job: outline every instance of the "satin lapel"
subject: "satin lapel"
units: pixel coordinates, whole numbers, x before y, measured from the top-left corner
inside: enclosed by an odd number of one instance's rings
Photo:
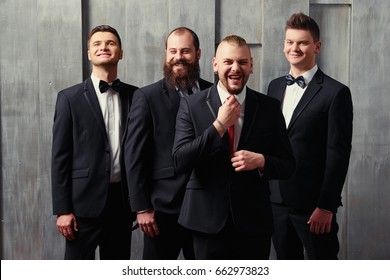
[[[323,78],[323,74],[321,70],[318,70],[309,84],[307,88],[297,106],[294,111],[290,122],[288,128],[289,131],[299,117],[304,109],[307,107],[314,97],[315,97],[322,87]]]
[[[218,86],[214,85],[208,89],[207,90],[206,102],[214,121],[217,117],[219,108],[222,104],[217,91],[217,87]],[[226,132],[222,139],[226,146],[227,149],[228,147],[228,137]]]
[[[175,91],[177,90],[169,88],[165,80],[165,79],[162,80],[163,86],[163,94],[167,96],[167,98],[171,101],[175,108],[178,108],[180,103],[180,99],[179,94]]]
[[[125,92],[123,88],[121,88],[120,93],[121,111],[121,118],[122,130],[123,132],[123,128],[127,121],[127,117],[130,110],[129,105],[130,107],[129,100],[129,94]]]
[[[105,128],[103,116],[100,107],[93,85],[92,81],[89,77],[84,83],[84,95],[90,107],[91,111],[95,117],[99,126],[99,127],[106,138],[107,140],[107,136]]]
[[[239,150],[239,148],[247,139],[250,134],[250,133],[253,128],[254,122],[256,118],[256,114],[258,113],[258,102],[257,102],[255,94],[259,94],[254,92],[249,88],[247,86],[247,93],[245,103],[245,112],[243,125],[238,145],[237,150]]]
[[[283,78],[275,95],[274,98],[277,98],[281,103],[282,105],[282,100],[283,100],[286,89],[287,84],[286,86],[285,78]]]
[[[215,120],[217,117],[218,111],[220,106],[222,105],[220,100],[219,95],[217,91],[217,87],[215,86],[213,86],[208,89],[207,90],[206,102],[209,109]]]

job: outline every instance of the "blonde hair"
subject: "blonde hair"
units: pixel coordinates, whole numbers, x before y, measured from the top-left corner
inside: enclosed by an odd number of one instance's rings
[[[225,37],[221,42],[226,42],[232,44],[237,44],[238,46],[242,46],[247,45],[247,43],[245,39],[237,35],[229,35]]]

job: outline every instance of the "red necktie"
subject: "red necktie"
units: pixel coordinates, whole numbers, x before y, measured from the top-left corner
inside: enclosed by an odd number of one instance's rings
[[[234,125],[233,125],[228,128],[228,138],[229,150],[229,154],[232,155],[234,151]]]

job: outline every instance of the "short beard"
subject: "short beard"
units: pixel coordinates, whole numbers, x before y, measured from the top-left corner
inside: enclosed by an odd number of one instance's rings
[[[163,68],[164,76],[167,82],[168,86],[172,88],[185,89],[192,88],[200,78],[200,70],[199,61],[197,60],[193,63],[189,63],[184,60],[178,60],[180,61],[175,60],[170,62],[165,62]],[[184,69],[178,72],[173,72],[173,66],[178,63],[182,63],[185,67],[186,65],[188,69]]]

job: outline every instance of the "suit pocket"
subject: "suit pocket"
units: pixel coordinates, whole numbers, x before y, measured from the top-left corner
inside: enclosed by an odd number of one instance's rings
[[[174,167],[164,167],[166,168],[161,168],[153,171],[153,178],[151,179],[155,180],[160,179],[173,177],[175,174],[175,172]]]
[[[72,173],[72,177],[73,179],[80,178],[84,178],[89,176],[89,168],[85,168],[87,169],[83,169],[73,170]]]

